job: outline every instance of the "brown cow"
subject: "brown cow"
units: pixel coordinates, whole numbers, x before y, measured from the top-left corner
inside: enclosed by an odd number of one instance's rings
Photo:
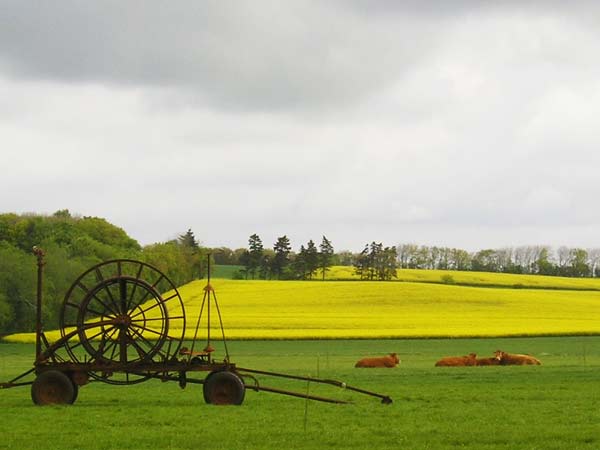
[[[478,358],[476,361],[476,365],[479,366],[484,366],[497,365],[501,364],[499,359],[495,357],[490,357],[492,358]]]
[[[534,357],[529,355],[519,354],[510,354],[500,350],[495,352],[496,360],[497,358],[501,365],[541,365],[541,363],[538,359]]]
[[[445,357],[435,363],[435,366],[475,366],[477,359],[475,353],[470,353],[469,355],[456,357]]]
[[[358,361],[355,365],[355,367],[360,368],[376,368],[383,367],[392,368],[396,366],[400,361],[396,353],[390,353],[392,354],[383,357],[365,358]]]

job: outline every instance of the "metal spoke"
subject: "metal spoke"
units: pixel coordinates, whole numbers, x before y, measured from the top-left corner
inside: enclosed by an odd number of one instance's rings
[[[77,286],[81,289],[88,295],[92,295],[92,297],[99,301],[105,308],[105,309],[109,310],[115,314],[116,314],[116,312],[106,305],[97,297],[96,293],[91,294],[93,293],[81,282],[77,282]],[[79,309],[81,307],[78,305],[75,306]]]
[[[107,335],[113,331],[117,328],[113,326],[112,328],[108,330],[104,330],[101,337],[100,342],[96,350],[96,354],[100,353],[101,354],[105,353],[104,352],[104,347],[107,341]]]
[[[143,340],[146,345],[151,348],[155,347],[156,346],[155,342],[154,344],[144,336],[143,336],[142,332],[147,331],[152,332],[153,330],[143,327],[138,327],[136,328],[141,328],[143,331],[141,331],[135,330],[132,327],[131,332],[133,333],[137,336],[142,340]]]
[[[165,278],[164,274],[160,274],[159,278],[152,284],[152,288],[155,289],[156,289],[156,286]]]
[[[132,323],[131,326],[137,328],[144,330],[162,337],[166,336],[165,335],[149,328],[138,325]],[[140,335],[141,337],[141,334]]]
[[[96,300],[105,308],[105,311],[109,311],[114,315],[116,315],[118,310],[116,311],[112,308],[106,304],[95,294],[94,293],[93,298]],[[117,306],[115,305],[114,305],[114,301],[112,306]],[[108,288],[105,289],[108,290]]]
[[[155,308],[160,305],[163,304],[172,299],[178,297],[178,294],[173,294],[173,295],[167,298],[162,300],[162,302],[158,299],[157,303],[150,307],[135,314],[131,316],[131,320],[132,319]]]
[[[144,344],[151,350],[154,346],[151,341],[150,341],[143,336],[139,331],[132,329],[130,329],[130,337],[133,338],[138,337],[143,344]]]
[[[162,317],[159,318],[155,318],[131,320],[132,323],[136,322],[140,322],[159,321],[163,321],[166,319]],[[178,316],[174,317],[169,317],[169,320],[183,319],[186,317],[184,316]]]
[[[71,286],[62,305],[60,320],[60,330],[65,349],[73,363],[92,361],[107,364],[105,369],[99,372],[91,371],[89,377],[112,384],[134,384],[148,379],[150,374],[136,374],[129,365],[142,361],[165,361],[174,358],[183,342],[185,328],[179,324],[185,324],[185,309],[181,297],[173,284],[163,272],[143,262],[126,259],[115,259],[94,266],[82,274]],[[176,321],[175,329],[170,330],[171,321]],[[112,378],[112,372],[119,374]]]
[[[111,353],[111,355],[109,359],[113,361],[115,357],[117,348],[118,348],[117,344],[117,340],[115,340],[114,343]]]
[[[127,314],[127,285],[126,280],[122,279],[119,279],[119,299],[120,309],[122,314]]]
[[[140,280],[141,274],[144,268],[144,264],[140,262],[139,263],[139,267],[138,271],[136,275],[136,279],[139,280]]]
[[[88,338],[86,335],[86,339],[88,340],[91,340],[99,336],[104,333],[104,330],[101,330],[100,332]],[[83,344],[84,340],[80,338],[80,339],[78,343],[72,345],[70,348],[73,349]]]
[[[134,308],[132,308],[132,307],[136,291],[137,291],[138,284],[137,283],[133,283],[133,288],[131,289],[131,293],[127,301],[127,309],[128,311]]]
[[[115,334],[115,332],[119,330],[118,329],[117,327],[113,327],[111,332],[110,330],[110,336],[105,340],[101,341],[101,343],[108,341],[108,346],[104,348],[103,345],[99,346],[98,351],[99,355],[103,357],[105,353],[107,353],[111,348],[113,349],[115,348],[117,343],[113,338]],[[109,333],[105,333],[104,336],[105,336]]]
[[[80,281],[78,282],[77,282],[76,286],[83,290],[87,295],[90,292],[88,288]]]
[[[161,296],[156,291],[156,287],[165,277],[162,273],[159,277],[151,287],[151,290],[147,288],[145,293],[143,297],[139,300],[135,306],[139,306],[145,302],[148,298],[151,295],[156,296],[157,295]],[[133,308],[133,299],[134,301],[133,294],[132,295],[128,303],[128,310]],[[137,283],[134,288],[137,287]]]
[[[164,337],[164,333],[160,332],[157,331],[151,328],[142,325],[134,324],[136,323],[131,323],[131,327],[144,331],[148,331],[148,332],[159,335],[159,336]],[[161,326],[161,331],[166,327],[162,326]]]
[[[128,335],[130,339],[131,344],[135,347],[139,357],[142,359],[147,358],[148,354],[136,341],[134,337],[130,335]]]
[[[140,307],[147,299],[150,294],[150,291],[146,291],[146,295],[144,295],[135,307],[138,308],[140,308],[140,312],[130,317],[133,318],[139,316],[139,315],[144,313],[150,309],[154,308],[154,306],[158,306],[158,304],[155,305],[150,308],[146,309],[141,309]],[[153,298],[156,300],[156,297]]]
[[[114,325],[114,319],[112,318],[106,318],[108,319],[98,321],[96,322],[86,322],[83,324],[81,326],[85,327],[86,330],[89,329],[97,327],[110,326]],[[79,324],[75,326],[80,326]]]
[[[137,307],[144,303],[147,300],[150,295],[150,294],[154,295],[154,293],[146,288],[145,290],[145,294],[143,296],[137,303],[135,306]],[[133,300],[132,303],[133,305]]]
[[[136,330],[131,329],[131,331],[143,341],[150,349],[151,351],[155,346],[156,348],[156,344],[152,344],[149,340],[142,335],[142,333]],[[158,353],[162,356],[166,356],[159,348]],[[152,332],[153,330],[143,328],[146,330]]]
[[[116,352],[117,346],[117,341],[113,339],[111,339],[108,346],[104,349],[100,355],[103,358],[112,361]],[[110,358],[106,358],[104,355],[108,354],[109,350],[111,351],[111,355]]]
[[[113,306],[117,308],[116,311],[109,308],[101,302],[106,309],[111,309],[111,311],[115,314],[117,314],[118,310],[118,306],[115,302],[114,296],[113,296],[108,283],[106,283],[104,278],[99,268],[96,268],[96,274],[99,282],[101,282],[105,291],[107,292],[109,299]],[[97,298],[95,294],[94,297],[96,297]]]
[[[100,312],[88,307],[87,309],[86,307],[86,313],[90,312],[94,314],[95,315],[91,317],[94,318],[98,316],[104,316],[105,314],[105,312]]]
[[[126,332],[124,329],[120,329],[119,332],[119,360],[122,364],[127,362],[127,345],[126,336],[127,338]]]
[[[136,291],[139,283],[135,282],[133,287],[132,292],[127,303],[128,310],[131,309]],[[143,270],[144,266],[140,263],[135,279],[139,282],[142,270]]]

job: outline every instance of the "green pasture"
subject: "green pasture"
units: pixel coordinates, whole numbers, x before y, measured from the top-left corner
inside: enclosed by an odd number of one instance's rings
[[[211,276],[216,278],[235,279],[236,274],[240,274],[244,267],[239,265],[214,265],[211,270]]]
[[[219,407],[203,403],[201,385],[190,385],[183,391],[174,383],[151,380],[138,385],[122,387],[96,383],[81,388],[77,402],[70,407],[34,407],[27,387],[0,390],[0,449],[229,449],[570,449],[600,449],[600,336],[583,337],[558,337],[469,339],[235,341],[228,344],[232,360],[239,366],[341,380],[349,384],[390,395],[395,403],[384,406],[376,399],[333,387],[260,377],[261,384],[351,400],[350,405],[333,405],[274,394],[248,391],[244,405]],[[486,357],[497,349],[534,355],[542,361],[543,366],[438,368],[433,365],[439,357],[474,352]],[[5,381],[31,367],[34,350],[31,344],[0,344],[0,381]],[[354,362],[361,357],[382,355],[394,351],[400,355],[401,364],[395,369],[354,369]]]

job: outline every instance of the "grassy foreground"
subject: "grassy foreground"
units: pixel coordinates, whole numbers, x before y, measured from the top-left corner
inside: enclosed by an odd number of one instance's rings
[[[314,385],[261,378],[261,384],[294,389],[351,400],[351,405],[330,405],[267,393],[247,392],[244,404],[238,407],[207,406],[202,399],[201,386],[190,385],[183,391],[175,384],[151,380],[139,385],[121,387],[97,383],[81,388],[76,404],[68,407],[37,407],[31,403],[28,387],[0,390],[0,408],[3,412],[0,424],[0,449],[150,449],[283,449],[392,449],[596,449],[600,447],[600,337],[550,337],[544,338],[389,340],[236,341],[229,344],[232,360],[240,366],[342,380],[349,384],[388,394],[394,399],[393,405],[381,405],[376,399],[330,387],[319,389]],[[542,360],[543,366],[503,367],[437,368],[432,365],[441,356],[477,352],[484,357],[499,348],[509,351],[531,353]],[[0,380],[4,381],[31,367],[33,346],[21,344],[0,344]],[[396,369],[354,369],[353,363],[362,356],[382,354],[397,351],[403,361]]]

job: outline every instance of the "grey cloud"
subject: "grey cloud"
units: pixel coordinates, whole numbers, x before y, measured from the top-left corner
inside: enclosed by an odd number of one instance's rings
[[[35,3],[11,1],[3,2],[0,28],[0,63],[15,76],[57,80],[67,82],[91,82],[172,87],[183,90],[190,101],[233,109],[297,109],[351,104],[393,82],[431,47],[437,25],[413,18],[399,18],[392,24],[377,20],[367,20],[350,8],[335,9],[323,2],[312,1],[292,2],[258,2],[246,1],[230,3],[217,1],[153,2],[85,2],[65,1]]]
[[[541,17],[575,18],[583,24],[598,17],[599,8],[585,2],[578,8],[567,8],[559,2],[544,2],[544,7],[529,1],[525,6],[520,2],[499,3],[482,1],[326,2],[307,0],[289,2],[244,0],[230,3],[221,1],[120,1],[84,2],[69,0],[36,3],[8,0],[0,5],[0,68],[18,78],[45,79],[68,83],[92,83],[163,88],[180,99],[180,104],[208,105],[215,108],[244,111],[323,110],[350,106],[382,93],[421,66],[443,45],[446,32],[460,26],[472,27],[462,22],[463,18],[489,16],[506,12],[523,17],[524,22]],[[474,42],[487,37],[488,30],[482,28],[479,35],[471,34],[466,37]]]
[[[26,2],[3,2],[0,9],[0,127],[3,137],[2,162],[15,168],[0,179],[0,190],[16,194],[0,198],[2,210],[50,212],[67,207],[81,214],[108,217],[144,243],[164,240],[190,227],[209,245],[246,245],[247,235],[257,231],[268,245],[280,234],[289,234],[295,246],[326,233],[338,248],[358,250],[366,241],[411,242],[471,248],[536,243],[596,246],[599,215],[592,206],[597,199],[598,136],[596,123],[600,104],[599,65],[594,53],[600,43],[595,6],[581,2],[569,10],[555,2],[506,2],[377,2],[308,2],[165,3],[69,2],[41,3],[36,11]]]

